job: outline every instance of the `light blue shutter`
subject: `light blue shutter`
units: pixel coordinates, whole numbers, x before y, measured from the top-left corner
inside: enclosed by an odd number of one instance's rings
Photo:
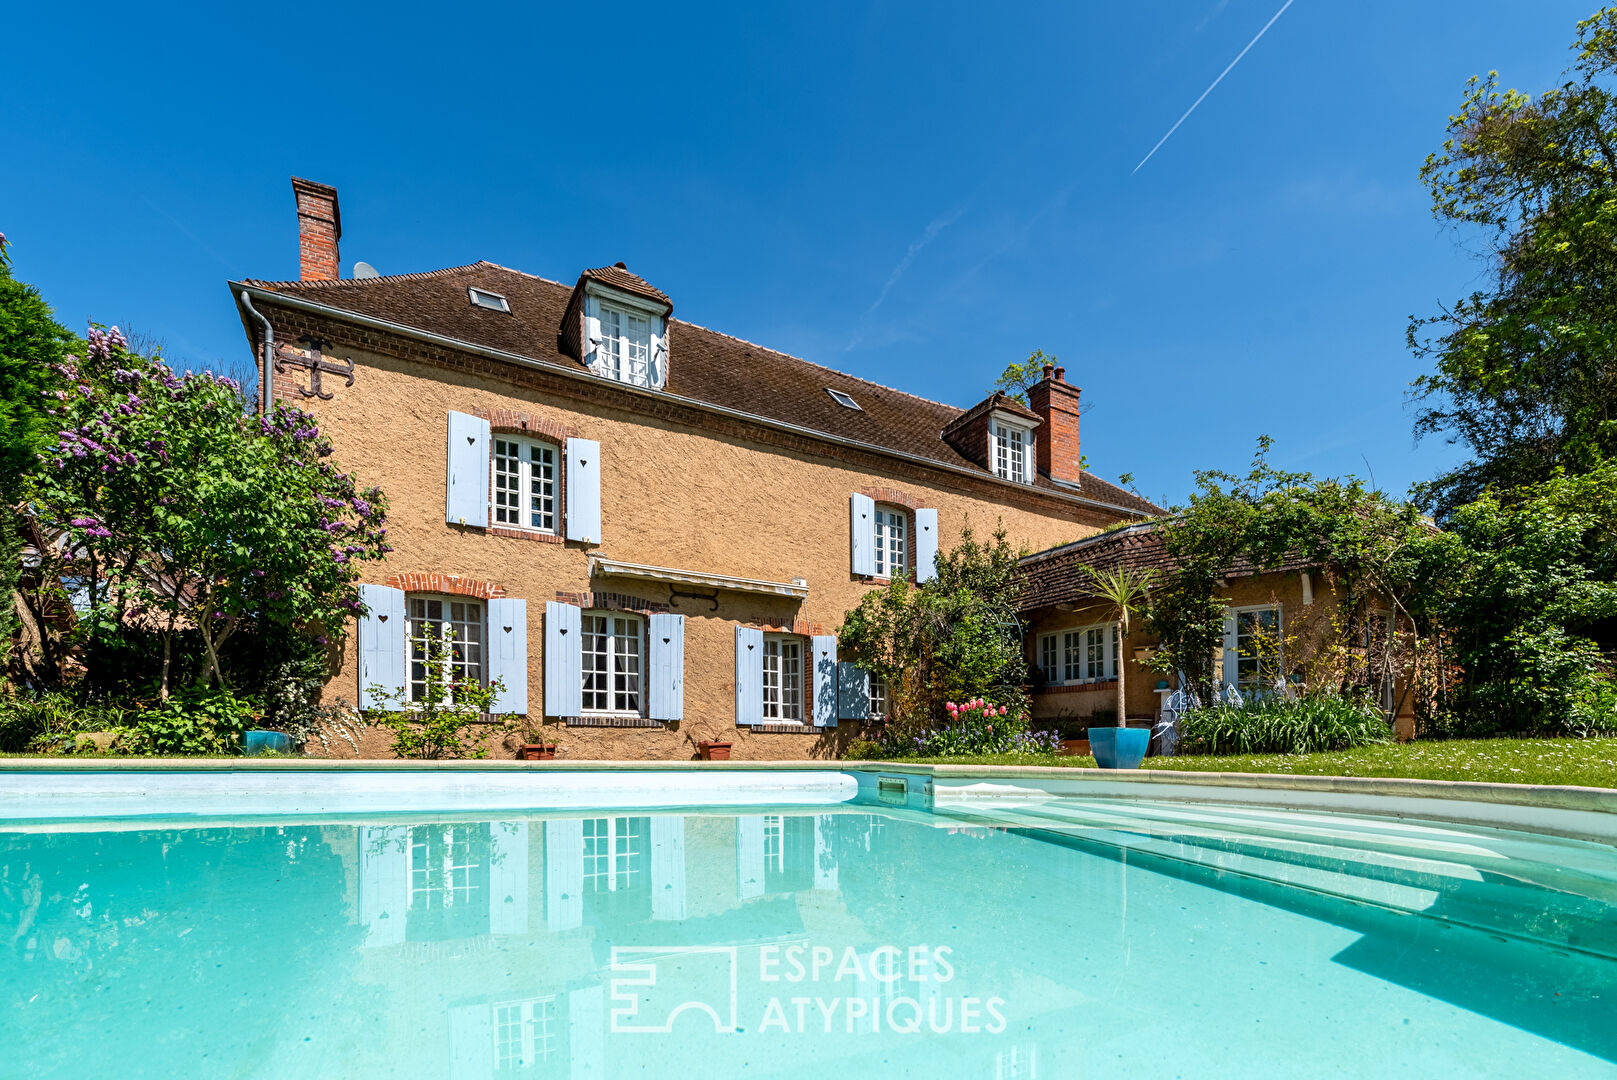
[[[838,666],[839,713],[841,718],[864,720],[869,719],[869,693],[868,674],[854,662],[840,662]]]
[[[578,717],[582,711],[582,654],[581,609],[573,605],[547,601],[545,615],[544,688],[544,714],[551,717]]]
[[[491,824],[492,853],[489,862],[489,933],[494,934],[526,935],[529,931],[529,823],[525,821],[497,821]]]
[[[813,697],[812,713],[814,726],[836,727],[839,709],[838,684],[837,638],[833,636],[813,636],[811,643],[813,671],[812,687]]]
[[[502,684],[501,692],[491,704],[491,711],[497,714],[527,715],[528,709],[527,679],[528,665],[526,599],[495,598],[488,601],[489,683],[500,680]]]
[[[736,666],[735,677],[736,699],[736,721],[738,725],[756,725],[764,723],[762,682],[763,664],[763,631],[752,627],[736,626]]]
[[[1223,621],[1223,668],[1219,689],[1226,685],[1239,688],[1237,615],[1232,611],[1225,610]]]
[[[488,1003],[471,1005],[454,1006],[448,1009],[450,1053],[449,1080],[482,1080],[494,1074],[492,1008]]]
[[[916,579],[918,583],[936,579],[936,561],[939,549],[937,515],[937,509],[922,508],[914,511],[915,533]]]
[[[851,570],[853,575],[875,576],[874,525],[875,504],[873,498],[854,492],[850,497]]]
[[[488,526],[490,456],[489,449],[490,425],[487,420],[451,410],[448,415],[446,519],[449,523],[483,527]]]
[[[655,720],[674,721],[683,720],[684,638],[685,616],[677,614],[654,614],[649,617],[649,668],[648,717]]]
[[[736,818],[737,832],[738,899],[744,899],[763,895],[766,887],[765,818],[760,815],[744,815]]]
[[[652,327],[651,354],[651,384],[653,388],[662,389],[666,384],[668,373],[669,352],[668,347],[668,326],[666,317],[652,317],[651,322]]]
[[[406,622],[405,595],[402,590],[380,585],[360,584],[358,588],[360,601],[366,610],[357,620],[358,674],[358,699],[360,708],[401,710],[406,687]],[[377,699],[370,689],[374,686],[397,697],[387,701]]]
[[[598,441],[570,438],[566,442],[566,539],[599,544],[602,537],[600,447]]]
[[[579,927],[582,921],[583,869],[584,852],[582,819],[559,819],[544,822],[545,903],[547,927],[552,931],[564,931]]]
[[[650,871],[652,920],[657,921],[683,921],[686,917],[686,866],[684,836],[684,817],[679,815],[652,816],[650,823],[651,855]]]

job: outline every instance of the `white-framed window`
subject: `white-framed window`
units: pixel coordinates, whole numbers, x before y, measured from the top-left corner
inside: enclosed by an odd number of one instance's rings
[[[591,714],[640,715],[642,702],[643,644],[643,621],[640,616],[613,612],[584,612],[581,617],[582,639],[582,711]]]
[[[494,524],[548,533],[556,533],[556,506],[557,448],[554,444],[516,436],[496,435],[492,437],[492,465],[491,494]]]
[[[996,476],[1019,483],[1031,483],[1033,479],[1032,444],[1031,433],[1029,429],[994,420],[990,424],[990,458],[992,471]]]
[[[1281,675],[1280,607],[1271,605],[1235,610],[1236,650],[1236,688],[1244,693],[1272,689]],[[1227,672],[1224,680],[1230,681]]]
[[[592,893],[626,891],[641,883],[636,879],[641,872],[641,857],[647,849],[646,818],[616,817],[583,820],[583,879],[585,888]]]
[[[784,871],[784,821],[782,815],[764,815],[763,820],[763,855],[765,870]]]
[[[597,347],[597,372],[609,378],[638,386],[648,387],[652,385],[652,316],[603,302],[599,306],[600,341]]]
[[[764,643],[763,668],[763,715],[765,719],[780,722],[802,722],[803,712],[802,640],[796,636],[784,635],[766,635]]]
[[[484,678],[484,611],[481,601],[449,596],[413,595],[408,598],[408,620],[406,647],[408,652],[410,701],[420,701],[426,698],[430,641],[443,640],[449,646],[442,659],[442,676],[451,686],[464,683],[481,686]]]
[[[475,853],[476,826],[431,826],[412,827],[409,860],[409,894],[407,903],[410,909],[450,908],[471,903],[480,889],[477,872],[482,862]]]
[[[878,577],[903,577],[907,572],[907,533],[908,511],[894,506],[876,505],[874,526],[875,572]]]
[[[509,313],[510,309],[506,298],[502,295],[474,287],[468,287],[469,302],[476,306],[503,313]]]
[[[1115,679],[1117,675],[1118,642],[1116,624],[1099,624],[1045,634],[1040,637],[1040,663],[1047,682],[1056,685],[1077,684]]]
[[[497,1003],[493,1007],[494,1018],[495,1066],[497,1072],[527,1071],[550,1061],[559,1053],[556,997],[550,997]]]
[[[869,715],[871,719],[881,719],[887,717],[890,704],[890,691],[887,681],[871,674],[868,678],[868,693]]]

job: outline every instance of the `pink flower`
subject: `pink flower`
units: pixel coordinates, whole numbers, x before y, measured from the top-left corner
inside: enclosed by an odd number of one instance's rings
[[[1001,706],[998,711],[999,716],[1006,716],[1008,711],[1007,706]]]

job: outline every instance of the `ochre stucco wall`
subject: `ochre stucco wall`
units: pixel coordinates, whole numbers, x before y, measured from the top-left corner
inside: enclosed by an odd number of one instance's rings
[[[828,445],[823,456],[769,447],[596,404],[538,394],[495,379],[337,345],[326,351],[355,359],[356,386],[336,388],[332,401],[305,403],[334,442],[336,461],[389,495],[389,540],[395,550],[385,563],[366,566],[364,580],[381,583],[394,573],[447,573],[495,584],[528,602],[529,716],[537,726],[543,710],[543,605],[559,593],[616,592],[667,605],[667,587],[615,578],[588,579],[587,555],[693,571],[779,581],[808,580],[806,601],[724,592],[717,612],[685,599],[672,609],[686,614],[685,718],[676,729],[583,727],[544,722],[544,737],[570,759],[692,758],[701,739],[730,740],[737,758],[782,759],[831,755],[854,734],[846,724],[832,732],[756,733],[734,723],[734,627],[739,623],[814,624],[829,634],[873,584],[852,577],[849,562],[849,494],[884,486],[938,512],[941,550],[953,546],[968,521],[982,538],[1002,522],[1013,545],[1035,550],[1087,536],[1112,519],[1107,513],[1051,502],[1047,512],[997,504],[939,473],[931,483],[855,468]],[[515,410],[601,444],[603,544],[590,547],[493,535],[444,523],[447,414]],[[349,632],[325,697],[353,702],[357,691],[355,635]],[[360,741],[364,756],[387,756],[388,737],[372,730]],[[511,756],[516,739],[487,741],[492,756]]]

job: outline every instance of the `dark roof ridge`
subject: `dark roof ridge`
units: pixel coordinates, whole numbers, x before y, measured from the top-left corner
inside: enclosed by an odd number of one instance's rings
[[[1162,524],[1163,520],[1149,520],[1099,532],[1093,535],[1024,556],[1018,561],[1022,565],[1028,565],[1035,562],[1065,554],[1109,540],[1120,539],[1130,535],[1147,533],[1155,530]]]
[[[276,281],[248,278],[241,279],[240,283],[261,288],[319,290],[355,285],[371,286],[376,283],[392,283],[442,278],[487,266],[496,266],[481,260],[476,263],[436,270],[377,276],[373,278],[344,278],[324,280],[288,280]]]

